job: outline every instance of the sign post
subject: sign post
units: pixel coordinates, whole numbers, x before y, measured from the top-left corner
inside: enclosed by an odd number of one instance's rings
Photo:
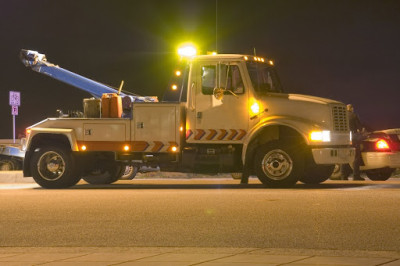
[[[18,108],[20,105],[20,92],[14,91],[10,91],[9,94],[9,104],[11,107],[11,113],[13,116],[13,143],[15,143],[15,116],[18,115]]]

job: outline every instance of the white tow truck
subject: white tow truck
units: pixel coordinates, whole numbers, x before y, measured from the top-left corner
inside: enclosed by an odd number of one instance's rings
[[[28,128],[23,176],[32,176],[39,185],[46,188],[66,188],[74,185],[82,178],[92,184],[112,183],[120,179],[127,166],[138,168],[143,166],[156,167],[163,171],[222,173],[240,173],[242,183],[247,183],[249,175],[256,175],[266,187],[290,187],[299,181],[309,184],[321,183],[330,177],[335,164],[347,164],[353,160],[354,150],[351,146],[350,132],[346,107],[343,103],[328,99],[304,95],[284,93],[273,62],[262,57],[236,54],[212,54],[186,57],[174,72],[175,80],[161,102],[157,102],[150,96],[139,102],[140,97],[117,93],[110,96],[112,89],[99,87],[89,92],[101,99],[93,99],[94,105],[84,105],[84,116],[48,118]],[[86,90],[85,84],[76,85],[79,78],[48,62],[44,55],[33,51],[23,50],[21,57],[24,64],[34,70]],[[115,113],[110,117],[109,110]],[[110,97],[114,99],[110,104]]]

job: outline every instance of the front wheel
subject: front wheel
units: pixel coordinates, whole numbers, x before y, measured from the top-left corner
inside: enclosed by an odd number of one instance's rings
[[[255,155],[254,166],[255,173],[261,182],[267,187],[291,187],[298,181],[304,169],[304,161],[298,148],[293,145],[287,144],[281,141],[273,141],[258,148]]]
[[[12,158],[13,159],[4,158],[0,157],[0,171],[8,171],[19,170],[21,169],[20,164],[19,162]]]
[[[368,170],[367,169],[366,174],[369,179],[373,181],[385,181],[390,178],[393,173],[396,170],[392,168],[380,168],[382,169],[378,169]]]
[[[303,177],[300,178],[300,181],[306,184],[319,184],[327,180],[332,174],[334,170],[335,166],[333,165],[318,165],[311,161],[305,172]]]
[[[41,186],[45,188],[66,188],[75,185],[80,179],[79,175],[76,174],[76,167],[74,158],[71,151],[57,147],[50,146],[41,148],[35,151],[32,157],[30,166],[33,179]]]

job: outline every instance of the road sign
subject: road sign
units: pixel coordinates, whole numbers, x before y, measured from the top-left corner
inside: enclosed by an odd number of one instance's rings
[[[11,114],[14,116],[18,115],[18,106],[12,106],[11,109]]]
[[[20,106],[20,92],[14,91],[10,91],[9,94],[9,105],[14,106]]]

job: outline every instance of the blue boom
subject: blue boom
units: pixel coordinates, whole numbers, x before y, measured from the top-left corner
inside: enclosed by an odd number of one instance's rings
[[[48,62],[45,55],[35,51],[22,49],[20,53],[20,58],[22,62],[25,66],[29,67],[33,70],[40,73],[45,74],[55,79],[63,82],[73,86],[89,93],[96,98],[101,98],[104,93],[118,93],[122,97],[128,96],[132,102],[152,102],[156,101],[154,97],[144,96],[139,96],[132,93],[127,93],[121,92],[116,89],[106,85],[82,76],[62,68],[58,66]]]

